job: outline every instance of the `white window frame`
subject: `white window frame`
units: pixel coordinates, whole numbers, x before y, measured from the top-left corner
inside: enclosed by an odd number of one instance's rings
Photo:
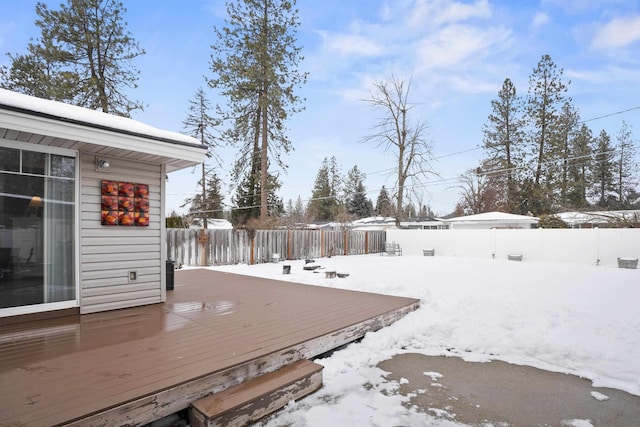
[[[78,151],[68,149],[15,141],[0,139],[0,146],[17,149],[73,157],[76,159],[75,164],[74,201],[75,199],[74,214],[74,263],[75,299],[66,301],[6,308],[0,309],[0,318],[19,315],[38,313],[57,310],[79,307],[80,297],[80,256],[79,252],[80,232],[80,201],[79,197],[80,193],[80,155]]]

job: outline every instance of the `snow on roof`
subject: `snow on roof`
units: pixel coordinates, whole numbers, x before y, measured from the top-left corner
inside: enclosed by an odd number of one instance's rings
[[[539,218],[531,216],[519,215],[500,212],[486,212],[486,213],[457,217],[444,220],[446,222],[515,222],[538,223]]]
[[[595,215],[591,213],[585,212],[579,212],[576,211],[572,212],[564,212],[556,214],[557,217],[570,224],[589,223],[605,223],[609,222],[609,219],[601,215]]]
[[[353,225],[375,224],[379,224],[394,223],[395,225],[395,218],[391,217],[375,216],[371,217],[368,217],[359,219],[352,222]]]
[[[197,139],[183,134],[159,129],[131,119],[60,102],[29,96],[0,88],[0,109],[5,109],[17,111],[27,114],[45,116],[50,118],[118,132],[130,134],[172,143],[203,146]]]
[[[640,216],[640,210],[620,210],[616,211],[591,211],[583,212],[575,211],[559,213],[555,215],[569,224],[584,224],[588,223],[593,224],[604,224],[620,220],[629,220],[636,216]]]
[[[209,218],[207,221],[207,229],[228,230],[233,229],[232,223],[225,219],[218,219]],[[190,229],[202,229],[202,225],[199,223],[190,226]]]

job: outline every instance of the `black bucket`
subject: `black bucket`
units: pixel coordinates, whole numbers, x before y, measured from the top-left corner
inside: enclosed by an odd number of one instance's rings
[[[167,260],[166,263],[166,290],[174,290],[174,278],[175,264],[172,260]]]

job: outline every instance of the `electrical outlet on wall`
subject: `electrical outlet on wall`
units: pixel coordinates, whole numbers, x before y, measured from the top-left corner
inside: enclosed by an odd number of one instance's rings
[[[131,271],[129,271],[128,276],[129,282],[136,282],[137,280],[137,271],[133,270]]]

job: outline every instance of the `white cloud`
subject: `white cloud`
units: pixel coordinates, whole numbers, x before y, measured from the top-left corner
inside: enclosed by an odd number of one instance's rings
[[[640,40],[640,16],[634,16],[615,19],[601,27],[595,36],[592,42],[592,47],[599,49],[621,48]]]
[[[633,68],[629,68],[621,67],[610,64],[601,68],[581,70],[576,69],[566,70],[565,74],[572,82],[576,82],[580,81],[593,87],[594,86],[606,85],[612,81],[619,82],[619,90],[626,91],[624,88],[635,83],[640,80],[640,70]],[[612,92],[607,94],[611,96]]]
[[[340,34],[321,32],[324,50],[331,54],[336,54],[340,56],[376,56],[381,54],[384,50],[382,46],[377,43],[375,39],[356,34]]]
[[[417,53],[421,69],[432,69],[454,67],[476,56],[484,57],[494,49],[498,49],[501,44],[507,42],[510,32],[504,29],[494,28],[486,30],[475,27],[460,25],[451,25],[436,33],[431,35],[420,42],[417,47]]]
[[[550,5],[564,10],[566,13],[575,14],[598,10],[602,7],[612,7],[628,5],[630,0],[601,0],[597,1],[591,0],[542,0],[541,3],[544,7]]]
[[[444,82],[446,87],[460,93],[471,93],[486,92],[490,86],[493,91],[496,71],[493,66],[511,45],[513,32],[505,27],[487,24],[491,17],[491,8],[486,0],[478,0],[471,4],[464,4],[458,1],[436,0],[418,0],[408,7],[406,2],[398,2],[397,7],[381,8],[378,16],[380,21],[352,21],[344,31],[318,31],[322,39],[321,49],[313,60],[321,72],[327,72],[327,66],[334,71],[325,77],[336,82],[339,87],[345,86],[339,93],[340,98],[350,101],[362,98],[362,91],[370,89],[372,81],[386,78],[391,74],[405,77],[412,75],[421,81],[427,91],[442,92],[436,88]],[[504,69],[501,69],[498,81],[502,81]]]
[[[392,7],[388,4],[386,3],[382,5],[380,12],[380,19],[383,21],[387,21],[393,18],[392,10]]]
[[[414,9],[409,15],[408,24],[411,27],[432,26],[438,26],[460,22],[473,18],[491,18],[491,8],[487,0],[479,0],[471,4],[467,4],[459,2],[443,0],[418,0]]]
[[[456,91],[468,94],[481,93],[496,93],[499,89],[495,83],[496,82],[488,82],[473,76],[466,75],[466,76],[459,75],[457,76],[452,76],[448,79],[450,87],[456,90]]]
[[[538,28],[547,24],[550,20],[549,15],[545,13],[541,12],[539,12],[535,14],[535,15],[532,22],[532,27],[534,28]]]

